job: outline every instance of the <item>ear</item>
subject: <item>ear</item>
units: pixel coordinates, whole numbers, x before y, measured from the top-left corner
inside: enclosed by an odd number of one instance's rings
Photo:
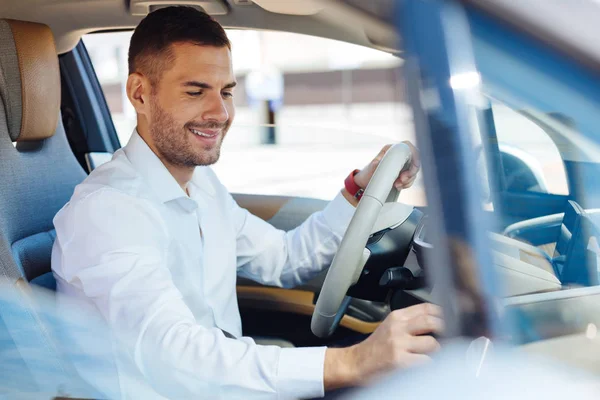
[[[133,73],[128,76],[126,88],[127,95],[130,102],[132,104],[138,115],[148,116],[149,111],[149,98],[151,90],[150,81],[144,76],[138,73]]]

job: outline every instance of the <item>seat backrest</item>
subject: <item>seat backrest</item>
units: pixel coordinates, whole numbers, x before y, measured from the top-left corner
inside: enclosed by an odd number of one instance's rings
[[[557,240],[554,262],[559,273],[562,283],[580,286],[587,286],[598,285],[598,269],[596,253],[590,246],[590,239],[597,236],[597,221],[598,209],[585,210],[575,201],[569,200],[561,228],[560,234]]]
[[[566,208],[558,237],[556,243],[554,257],[559,257],[561,256],[568,257],[574,244],[572,238],[578,234],[581,226],[581,219],[585,212],[581,206],[577,203],[575,201],[569,200]]]
[[[60,96],[61,90],[59,66],[53,35],[47,26],[35,23],[10,20],[0,20],[0,96],[2,103],[0,110],[0,232],[0,247],[10,252],[13,257],[4,262],[14,262],[26,280],[45,287],[54,288],[55,283],[51,273],[51,253],[55,235],[52,221],[54,216],[69,199],[76,185],[87,176],[70,149],[60,117]]]
[[[35,23],[0,19],[0,278],[4,278],[0,287],[0,365],[15,376],[3,380],[2,393],[11,398],[25,391],[38,398],[50,398],[64,391],[72,393],[87,393],[94,392],[79,377],[63,351],[69,344],[57,341],[58,324],[51,323],[49,316],[56,315],[48,296],[39,302],[44,291],[33,291],[23,279],[51,288],[55,286],[50,264],[52,247],[55,235],[52,220],[57,211],[68,201],[75,187],[86,175],[70,150],[60,119],[60,81],[58,59],[52,33],[47,26]]]

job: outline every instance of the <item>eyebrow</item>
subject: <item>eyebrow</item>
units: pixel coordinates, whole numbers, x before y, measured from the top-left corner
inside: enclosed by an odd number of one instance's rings
[[[183,82],[183,86],[188,87],[195,87],[203,89],[212,89],[214,88],[210,85],[206,83],[197,81],[188,81],[184,83]],[[223,89],[230,89],[236,86],[238,82],[231,82],[224,86]]]

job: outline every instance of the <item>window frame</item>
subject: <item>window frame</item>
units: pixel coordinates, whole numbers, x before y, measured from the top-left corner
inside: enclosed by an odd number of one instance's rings
[[[504,168],[500,148],[501,140],[498,136],[495,120],[496,116],[492,109],[491,102],[481,111],[479,122],[483,143],[488,156],[490,190],[493,200],[496,230],[501,231],[511,224],[524,220],[563,212],[570,197],[570,190],[571,186],[566,164],[559,152],[568,187],[569,194],[561,194],[548,192],[522,191],[512,190],[506,186]],[[544,132],[547,137],[558,150],[557,144],[551,136]],[[515,112],[519,112],[508,105],[503,104]],[[528,118],[521,114],[522,118]]]

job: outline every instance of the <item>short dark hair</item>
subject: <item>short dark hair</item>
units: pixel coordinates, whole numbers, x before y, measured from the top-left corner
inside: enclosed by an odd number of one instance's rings
[[[222,26],[209,15],[193,7],[185,6],[171,6],[156,10],[148,14],[135,29],[130,42],[128,60],[129,74],[136,72],[146,75],[153,84],[158,81],[160,75],[174,61],[170,46],[176,43],[192,43],[197,45],[221,47],[227,46],[231,50],[231,44]]]

